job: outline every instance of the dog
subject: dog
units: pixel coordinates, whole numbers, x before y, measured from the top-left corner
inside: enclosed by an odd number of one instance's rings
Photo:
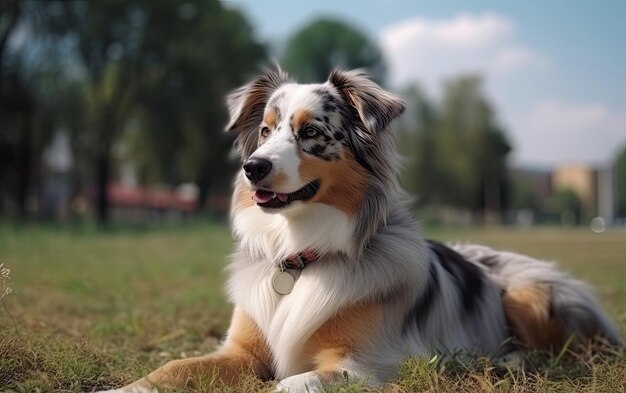
[[[568,341],[584,342],[598,336],[613,344],[622,343],[616,328],[585,284],[556,269],[554,264],[521,255],[472,244],[449,246],[425,239],[410,212],[397,179],[398,158],[389,124],[404,111],[406,103],[374,82],[362,71],[333,71],[324,84],[298,84],[279,68],[265,73],[227,96],[230,118],[227,130],[236,134],[236,148],[243,165],[235,180],[231,217],[236,249],[229,264],[227,290],[234,307],[231,324],[223,344],[216,352],[202,357],[172,361],[119,392],[156,391],[157,387],[190,388],[199,376],[215,373],[226,383],[235,384],[243,371],[249,370],[264,380],[278,379],[277,391],[308,392],[345,380],[365,379],[372,387],[395,377],[401,362],[409,356],[428,356],[461,350],[469,354],[496,356],[511,334],[526,348],[558,349]]]

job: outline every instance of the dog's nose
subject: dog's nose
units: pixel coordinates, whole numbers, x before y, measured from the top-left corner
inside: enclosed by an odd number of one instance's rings
[[[249,159],[244,163],[243,167],[246,177],[253,182],[257,182],[261,180],[267,176],[270,172],[272,168],[272,163],[268,160],[254,157]]]

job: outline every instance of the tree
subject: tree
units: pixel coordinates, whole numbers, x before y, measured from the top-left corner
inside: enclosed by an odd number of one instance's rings
[[[6,61],[7,52],[7,46],[9,39],[16,28],[20,19],[22,9],[19,0],[8,0],[0,3],[0,92],[2,92],[2,85],[3,67]],[[3,98],[0,95],[0,100]],[[0,108],[2,108],[1,104]]]
[[[407,110],[400,122],[398,133],[400,151],[406,159],[404,182],[405,188],[411,193],[417,195],[417,204],[421,206],[427,205],[437,200],[437,189],[436,184],[439,177],[439,169],[436,164],[436,144],[439,115],[435,106],[417,85],[411,85],[401,94],[407,103]]]
[[[402,152],[409,157],[405,178],[407,188],[418,195],[418,205],[441,204],[486,213],[494,217],[503,212],[508,204],[510,183],[506,159],[511,149],[504,131],[498,124],[490,104],[482,92],[481,79],[476,76],[462,76],[448,82],[445,87],[442,103],[433,103],[416,87],[410,88],[404,95],[408,103],[407,115],[401,125],[400,139]]]
[[[200,201],[211,191],[220,193],[230,185],[232,171],[227,158],[232,142],[222,131],[227,120],[223,100],[229,90],[244,83],[247,77],[254,73],[265,58],[265,48],[255,41],[251,27],[239,12],[222,8],[219,2],[198,1],[190,3],[179,9],[180,18],[152,18],[153,22],[146,25],[145,46],[161,60],[152,66],[149,80],[140,92],[142,122],[132,137],[130,145],[136,163],[145,180],[173,183],[192,181],[200,186]]]
[[[15,92],[13,75],[7,75],[5,64],[8,63],[9,52],[7,48],[8,41],[18,24],[20,18],[21,10],[20,4],[18,0],[0,2],[0,212],[6,199],[11,198],[9,186],[14,180],[10,174],[13,168],[13,164],[16,160],[15,137],[11,135],[13,126],[9,124],[9,117],[15,113]],[[8,101],[13,101],[14,108],[8,108]]]
[[[43,85],[50,85],[50,70],[40,67],[39,59],[45,57],[31,54],[43,53],[42,48],[36,45],[28,49],[31,56],[26,56],[22,45],[10,44],[12,35],[31,16],[32,7],[28,3],[15,1],[0,2],[0,210],[5,211],[2,205],[9,200],[20,218],[26,218],[28,198],[33,195],[39,182],[38,171],[40,167],[41,154],[52,133],[50,124],[51,102],[41,95]],[[46,80],[44,84],[39,83],[39,79]]]
[[[531,183],[522,179],[515,179],[511,185],[511,190],[510,207],[513,209],[529,209],[535,212],[541,209],[541,200]]]
[[[583,204],[578,194],[573,189],[559,189],[552,194],[548,203],[549,210],[554,213],[558,213],[561,217],[562,221],[570,215],[572,216],[572,224],[578,224],[581,222],[583,211]]]
[[[319,19],[306,26],[296,33],[288,42],[283,58],[283,66],[301,82],[320,82],[325,80],[333,69],[338,68],[352,69],[357,68],[365,68],[376,81],[383,82],[385,70],[383,58],[376,44],[371,41],[367,36],[356,28],[340,21],[329,19]]]
[[[107,188],[113,169],[113,149],[130,126],[141,131],[143,157],[154,167],[159,178],[170,180],[187,177],[176,172],[176,168],[185,167],[193,179],[199,183],[205,195],[215,173],[221,174],[220,168],[227,150],[225,139],[220,138],[225,118],[222,101],[224,93],[242,81],[242,75],[255,68],[265,50],[253,40],[250,28],[238,12],[224,9],[220,2],[213,0],[195,0],[180,5],[165,0],[145,1],[113,0],[104,2],[57,2],[41,3],[41,34],[54,34],[57,39],[58,55],[71,58],[71,70],[82,86],[83,104],[76,114],[83,117],[85,147],[94,166],[97,217],[106,224],[109,208]]]
[[[438,156],[440,168],[445,168],[445,176],[441,179],[444,192],[443,198],[450,204],[478,211],[500,213],[506,205],[509,182],[506,158],[512,149],[503,131],[497,123],[491,105],[482,93],[482,82],[479,77],[470,75],[457,78],[447,83],[445,89],[440,122],[440,142]]]
[[[76,114],[84,118],[86,146],[93,161],[93,172],[95,176],[96,210],[99,222],[105,224],[109,215],[109,207],[107,191],[111,172],[113,146],[133,108],[135,94],[143,76],[142,69],[147,60],[141,50],[142,29],[145,13],[138,4],[117,0],[103,2],[52,2],[40,4],[35,13],[37,24],[40,28],[37,32],[42,35],[54,35],[57,40],[55,44],[59,58],[70,57],[73,68],[68,72],[73,72],[82,84],[82,103]]]

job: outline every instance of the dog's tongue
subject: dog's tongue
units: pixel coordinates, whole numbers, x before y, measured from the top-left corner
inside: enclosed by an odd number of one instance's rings
[[[273,199],[276,195],[275,193],[267,191],[261,190],[257,190],[254,194],[252,198],[255,202],[260,203],[266,203]]]
[[[288,198],[288,195],[283,193],[276,193],[268,191],[262,190],[257,190],[254,194],[252,198],[255,202],[263,204],[268,202],[273,199],[276,198],[283,202],[286,202]]]

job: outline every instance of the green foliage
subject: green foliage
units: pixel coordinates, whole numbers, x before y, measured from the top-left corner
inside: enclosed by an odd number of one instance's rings
[[[510,207],[513,209],[530,209],[535,211],[541,208],[541,202],[534,188],[529,183],[519,179],[512,182],[511,191],[511,198]]]
[[[255,40],[251,27],[239,12],[225,7],[217,0],[196,0],[179,3],[164,0],[146,1],[111,0],[103,2],[26,1],[17,3],[21,19],[30,26],[29,44],[10,54],[0,51],[0,65],[13,58],[23,61],[13,68],[20,69],[23,89],[9,93],[14,102],[20,91],[26,92],[23,106],[28,109],[26,119],[35,119],[37,124],[11,128],[28,137],[22,145],[40,147],[24,159],[30,162],[39,158],[48,139],[59,127],[69,131],[79,173],[75,192],[89,184],[95,184],[99,219],[106,221],[108,214],[107,184],[112,179],[119,164],[129,160],[137,168],[143,181],[175,183],[192,181],[199,184],[202,199],[210,189],[225,189],[231,180],[226,155],[231,143],[222,131],[226,118],[223,98],[229,90],[243,83],[265,57],[265,48]],[[47,129],[43,139],[33,132],[38,124]],[[15,172],[28,174],[34,170],[24,166]],[[0,28],[0,39],[9,36]],[[19,146],[12,147],[10,151],[19,151]],[[1,28],[5,28],[4,13]],[[38,161],[31,166],[40,167]]]
[[[452,206],[468,209],[475,212],[486,212],[501,213],[508,205],[510,179],[506,161],[511,149],[504,131],[498,124],[491,106],[482,93],[481,80],[475,76],[463,76],[446,83],[443,100],[437,107],[426,98],[416,87],[406,93],[409,104],[409,117],[403,125],[401,144],[404,153],[414,158],[407,166],[405,178],[410,190],[418,194],[418,203],[422,205],[437,204]]]
[[[504,205],[503,201],[508,180],[506,158],[511,149],[503,132],[496,123],[494,114],[482,91],[480,78],[473,76],[466,76],[454,80],[448,83],[445,90],[441,118],[441,149],[438,155],[440,165],[448,170],[443,180],[444,202],[474,210],[487,210],[500,211]]]
[[[217,2],[193,2],[177,8],[180,18],[161,18],[146,26],[146,45],[161,61],[157,64],[151,64],[149,79],[140,94],[142,106],[139,126],[127,141],[133,162],[137,167],[145,182],[163,182],[173,184],[189,181],[198,183],[204,196],[210,188],[225,189],[230,184],[232,171],[226,170],[231,142],[222,131],[226,122],[224,98],[229,90],[243,83],[264,57],[265,49],[254,41],[251,28],[238,12],[225,9]],[[196,7],[193,16],[189,13],[191,4]]]
[[[398,131],[399,145],[400,152],[406,157],[405,186],[410,193],[418,196],[418,204],[423,206],[438,201],[437,188],[432,186],[438,183],[439,175],[439,168],[436,163],[436,149],[438,121],[439,116],[437,109],[417,86],[412,85],[402,94],[408,103],[407,112],[403,118]]]
[[[48,96],[42,96],[37,82],[40,78],[47,85],[56,85],[56,81],[50,69],[40,69],[35,72],[28,72],[33,64],[33,60],[17,54],[8,45],[10,37],[15,33],[28,10],[25,3],[17,0],[0,1],[0,212],[5,204],[13,206],[20,216],[26,216],[26,202],[31,184],[35,181],[35,168],[39,165],[44,147],[50,140],[53,128],[51,118],[55,108]],[[46,53],[39,48],[34,47],[30,52]]]
[[[555,191],[551,196],[548,202],[548,207],[551,212],[560,214],[573,215],[572,224],[577,224],[581,222],[583,211],[583,206],[579,196],[573,189],[561,189]]]
[[[289,40],[283,58],[283,66],[301,82],[318,83],[324,81],[332,70],[336,68],[348,69],[361,68],[367,69],[374,79],[380,82],[384,80],[385,68],[384,61],[378,47],[362,31],[341,21],[330,19],[319,19],[304,27]]]

